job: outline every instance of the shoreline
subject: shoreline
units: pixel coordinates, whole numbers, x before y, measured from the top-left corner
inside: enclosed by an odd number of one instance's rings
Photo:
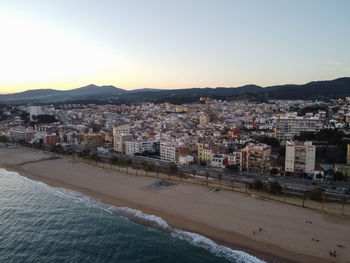
[[[8,166],[0,167],[9,171],[16,172],[20,175],[34,181],[41,182],[51,187],[68,189],[93,198],[102,202],[103,203],[113,205],[119,207],[125,207],[141,211],[142,213],[150,215],[155,215],[161,218],[168,223],[171,227],[185,231],[200,234],[212,240],[218,244],[231,248],[235,250],[240,250],[267,262],[271,262],[269,260],[276,262],[287,263],[298,262],[300,261],[293,261],[280,256],[273,253],[269,253],[254,249],[257,245],[262,249],[266,248],[264,244],[259,244],[253,245],[250,243],[254,241],[239,234],[221,230],[216,228],[186,219],[180,217],[175,215],[168,214],[158,210],[147,208],[125,200],[118,199],[99,193],[94,192],[88,189],[79,188],[62,182],[50,180],[40,177],[34,175],[14,167]],[[230,242],[224,239],[219,239],[218,236],[224,236],[231,239],[234,237],[235,242]],[[274,247],[272,251],[276,252],[282,248]],[[284,256],[285,253],[289,253],[289,251],[282,251]],[[269,250],[271,250],[271,245],[267,245]],[[218,235],[211,235],[214,231]],[[295,257],[294,253],[291,253],[291,256]],[[299,259],[304,259],[303,255]],[[203,230],[207,228],[207,231]]]
[[[268,262],[336,262],[331,258],[323,258],[296,252],[279,246],[270,242],[263,240],[255,240],[247,236],[232,230],[223,229],[220,225],[216,225],[205,223],[175,212],[171,213],[155,206],[139,203],[139,200],[127,196],[124,198],[92,189],[88,184],[84,187],[73,182],[68,182],[61,178],[46,176],[42,175],[34,169],[39,169],[54,161],[38,163],[19,167],[16,163],[0,162],[0,167],[9,170],[17,172],[21,175],[33,180],[42,182],[53,187],[59,187],[72,190],[94,198],[104,203],[114,205],[120,207],[127,207],[141,211],[146,214],[159,216],[167,222],[172,227],[182,230],[200,234],[211,239],[217,243],[234,249],[243,251]],[[132,178],[133,180],[144,181],[148,184],[157,180],[143,177],[137,177],[130,175],[124,175],[117,173],[113,173],[125,179],[125,177]],[[73,164],[61,159],[62,162],[73,167],[73,172],[79,172],[78,168],[73,166],[88,166],[87,164],[77,163]],[[34,153],[23,149],[17,149],[13,152],[20,152],[26,156],[29,160],[33,157]],[[89,170],[93,170],[96,176],[101,173],[112,174],[109,172],[105,172],[102,168],[88,167]],[[191,186],[202,191],[209,191],[203,187],[197,186]],[[54,164],[58,167],[63,168],[61,163],[60,165]],[[44,173],[51,169],[43,169]],[[44,153],[39,154],[46,156],[48,155]],[[52,174],[57,173],[53,169]],[[167,191],[165,188],[159,191]],[[129,186],[126,182],[125,187]],[[272,205],[284,206],[279,204]],[[121,183],[119,179],[117,183]]]

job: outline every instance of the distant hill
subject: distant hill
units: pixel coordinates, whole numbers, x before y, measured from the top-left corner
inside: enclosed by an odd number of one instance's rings
[[[0,103],[27,103],[31,102],[40,103],[58,103],[69,102],[92,103],[111,103],[115,104],[126,103],[153,102],[169,102],[177,104],[186,103],[196,101],[201,97],[210,97],[218,99],[254,99],[258,100],[279,99],[323,99],[336,98],[350,96],[350,77],[346,77],[333,80],[325,81],[315,81],[305,84],[299,85],[291,84],[262,87],[252,84],[239,87],[194,88],[186,89],[169,90],[153,89],[143,89],[127,91],[113,86],[97,86],[93,84],[80,88],[64,91],[50,89],[30,90],[23,92],[11,94],[0,95]]]
[[[91,83],[90,85],[83,87],[66,91],[49,89],[29,90],[24,92],[16,93],[12,94],[0,95],[0,102],[15,103],[35,102],[38,103],[52,103],[68,101],[82,100],[94,98],[95,99],[101,99],[107,97],[120,95],[126,92],[125,90],[117,88],[113,86],[97,86]]]

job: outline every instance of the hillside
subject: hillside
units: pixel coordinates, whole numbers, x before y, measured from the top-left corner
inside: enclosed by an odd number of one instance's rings
[[[38,103],[62,103],[66,102],[97,103],[111,103],[115,104],[126,103],[153,102],[170,102],[178,104],[183,103],[187,103],[199,100],[200,97],[210,97],[220,99],[255,99],[259,100],[278,99],[326,99],[350,96],[350,77],[346,77],[333,80],[325,81],[314,81],[306,84],[298,85],[292,84],[263,87],[255,85],[247,85],[239,87],[196,88],[172,90],[144,89],[127,91],[113,86],[97,86],[92,84],[84,87],[65,91],[49,89],[31,90],[14,94],[0,95],[0,103],[27,103],[31,102]]]

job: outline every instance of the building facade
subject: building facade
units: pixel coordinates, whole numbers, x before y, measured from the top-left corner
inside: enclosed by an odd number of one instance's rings
[[[244,147],[241,151],[241,160],[240,164],[241,170],[245,171],[252,172],[264,173],[269,172],[270,168],[271,147],[265,144],[262,144],[248,143],[245,148]]]
[[[275,126],[275,136],[279,141],[283,141],[290,140],[294,139],[294,136],[299,136],[301,132],[316,132],[320,131],[323,127],[323,120],[317,117],[303,117],[291,115],[292,116],[286,115],[288,116],[283,116],[276,119]]]
[[[301,173],[305,173],[310,174],[315,170],[315,166],[316,148],[310,141],[304,142],[299,142],[287,141],[286,144],[285,168],[285,172]]]

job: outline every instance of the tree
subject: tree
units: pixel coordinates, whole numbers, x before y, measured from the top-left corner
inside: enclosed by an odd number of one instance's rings
[[[347,203],[347,198],[344,196],[341,197],[342,209],[342,213],[340,214],[344,215],[344,207]]]
[[[184,174],[182,171],[178,171],[180,172],[178,173],[180,177],[181,182],[182,182],[185,175]]]
[[[205,174],[206,179],[206,183],[208,187],[208,182],[209,174],[207,171]]]
[[[149,165],[148,162],[144,161],[141,163],[141,164],[143,168],[146,172],[146,177],[148,174]]]
[[[274,168],[270,170],[271,175],[277,175],[278,173],[278,169],[276,168]]]
[[[324,206],[325,202],[327,199],[327,194],[323,192],[322,195],[322,213],[324,210]]]
[[[273,147],[274,148],[276,148],[280,146],[280,144],[278,140],[276,138],[268,136],[262,136],[257,138],[260,143],[264,143]]]
[[[119,161],[118,157],[114,156],[115,157],[112,157],[109,161],[111,165],[117,165]]]
[[[346,178],[345,177],[340,171],[339,171],[335,172],[335,173],[333,177],[334,181],[342,181]]]
[[[178,168],[176,164],[172,163],[170,165],[169,163],[168,170],[169,179],[170,179],[170,175],[176,175],[178,172]]]
[[[310,191],[304,191],[303,196],[303,202],[302,206],[305,207],[305,203],[306,199],[308,199],[310,193],[308,192]]]
[[[324,190],[318,187],[314,187],[309,193],[309,198],[312,200],[318,201],[322,200],[322,194],[324,191]]]
[[[274,181],[273,182],[269,182],[270,188],[270,192],[273,194],[280,194],[282,191],[282,186],[278,183],[280,182]]]
[[[271,185],[272,184],[268,183],[264,185],[266,186],[265,187],[267,191],[269,194],[269,199],[271,195]]]
[[[264,185],[264,184],[261,180],[257,179],[255,179],[253,183],[253,188],[257,190],[262,190]]]
[[[221,185],[222,178],[222,174],[220,172],[218,175],[219,184]]]
[[[284,196],[284,203],[286,203],[286,194],[288,190],[287,186],[285,185],[283,185],[282,189]]]

